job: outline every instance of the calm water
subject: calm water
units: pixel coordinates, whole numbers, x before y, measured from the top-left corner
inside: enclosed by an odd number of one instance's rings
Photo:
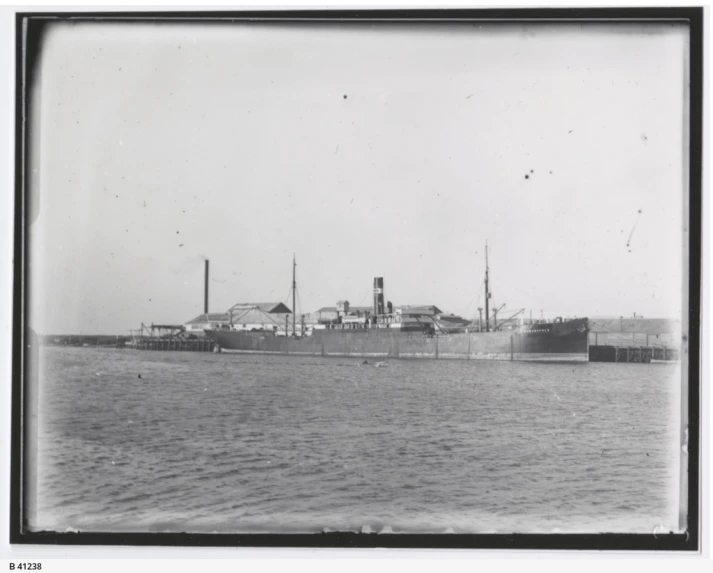
[[[39,411],[39,443],[36,527],[48,529],[239,532],[254,531],[321,531],[325,528],[445,532],[529,532],[634,531],[650,533],[658,525],[677,531],[678,473],[677,365],[543,364],[476,361],[390,360],[386,369],[360,365],[363,359],[139,352],[130,350],[42,348]]]

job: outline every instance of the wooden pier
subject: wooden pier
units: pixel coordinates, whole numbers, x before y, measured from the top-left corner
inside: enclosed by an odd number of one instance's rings
[[[639,317],[629,318],[621,317],[617,318],[590,318],[589,349],[589,362],[635,363],[675,362],[680,360],[681,326],[678,321],[669,319],[647,319]]]
[[[135,341],[135,348],[139,350],[168,351],[182,351],[205,352],[213,352],[213,342],[207,338],[190,339],[180,338],[142,338]]]
[[[590,345],[589,350],[589,362],[633,363],[674,362],[679,360],[679,350],[676,348],[653,346],[624,346],[602,345]]]
[[[160,351],[171,351],[212,352],[214,348],[212,340],[204,336],[198,337],[186,333],[185,328],[181,325],[144,325],[142,322],[141,329],[132,332],[133,339],[131,344],[134,348],[139,350]]]

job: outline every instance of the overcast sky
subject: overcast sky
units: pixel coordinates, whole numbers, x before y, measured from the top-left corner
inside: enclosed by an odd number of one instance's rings
[[[30,228],[31,291],[30,323],[40,333],[123,333],[144,323],[183,323],[203,311],[203,257],[211,259],[211,311],[220,313],[236,302],[285,301],[290,288],[293,251],[297,257],[299,312],[308,312],[346,298],[354,305],[369,305],[373,276],[384,276],[386,297],[396,304],[435,304],[448,311],[475,317],[483,302],[484,244],[489,244],[493,304],[545,315],[680,317],[683,254],[684,118],[687,35],[684,27],[500,25],[439,26],[347,25],[217,25],[55,24],[45,38],[32,117],[38,120],[31,135],[33,222]]]

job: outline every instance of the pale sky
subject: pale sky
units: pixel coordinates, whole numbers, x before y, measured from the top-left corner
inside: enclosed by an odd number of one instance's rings
[[[237,302],[287,301],[293,252],[297,257],[299,312],[309,312],[347,298],[353,305],[370,305],[373,276],[384,276],[386,297],[395,304],[435,304],[444,310],[472,317],[483,303],[484,245],[488,240],[494,305],[546,315],[681,317],[683,260],[684,111],[688,41],[684,26],[546,25],[256,25],[55,24],[45,38],[33,109],[31,208],[36,217],[30,228],[30,326],[42,333],[122,334],[144,322],[180,324],[203,312],[203,257],[211,259],[210,312],[220,312]]]

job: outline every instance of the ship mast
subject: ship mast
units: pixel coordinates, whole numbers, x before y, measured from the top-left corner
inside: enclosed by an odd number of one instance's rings
[[[486,265],[485,280],[485,311],[486,327],[486,331],[490,331],[489,318],[489,300],[490,296],[489,289],[489,273],[488,260],[487,243],[486,239],[485,250]]]
[[[296,260],[293,252],[293,280],[292,284],[293,312],[293,337],[297,336],[296,335],[296,276]]]

